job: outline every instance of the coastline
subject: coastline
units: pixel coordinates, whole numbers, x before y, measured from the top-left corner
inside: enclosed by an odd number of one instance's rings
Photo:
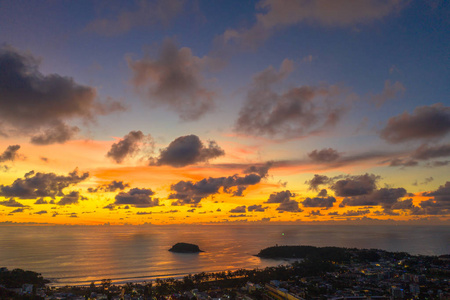
[[[240,269],[233,271],[204,272],[193,274],[170,274],[163,276],[107,279],[95,280],[85,284],[59,286],[47,282],[37,273],[31,272],[40,278],[40,284],[33,287],[33,293],[43,299],[49,295],[63,299],[78,299],[82,296],[97,299],[104,299],[104,297],[119,297],[123,294],[148,297],[157,296],[167,300],[164,295],[177,295],[175,299],[185,299],[183,295],[192,295],[201,294],[208,297],[216,295],[249,295],[250,299],[261,299],[261,295],[286,291],[286,288],[292,287],[298,297],[292,299],[301,299],[331,293],[338,297],[342,291],[338,288],[333,288],[332,284],[349,287],[354,290],[347,292],[386,297],[395,291],[399,292],[405,290],[402,286],[413,286],[412,290],[404,292],[409,296],[418,296],[433,289],[433,293],[438,293],[444,296],[450,295],[449,281],[450,267],[450,255],[432,256],[411,255],[405,252],[390,252],[378,249],[320,248],[309,246],[276,246],[263,249],[259,253],[269,250],[272,254],[274,249],[279,253],[287,253],[287,257],[301,252],[304,260],[285,265],[260,269]],[[21,289],[2,286],[0,281],[0,291],[3,295],[7,293],[26,293],[31,294],[30,284],[23,284]],[[318,281],[329,284],[326,289],[314,289]],[[358,286],[355,291],[354,281],[358,277]],[[381,289],[378,285],[381,279],[384,283]],[[11,272],[3,268],[3,274]],[[322,254],[316,255],[318,249]]]
[[[0,226],[0,260],[5,267],[35,270],[56,281],[55,285],[61,286],[74,284],[83,285],[106,278],[114,278],[118,281],[146,281],[161,277],[176,276],[221,270],[254,269],[288,263],[284,260],[275,262],[271,260],[261,259],[255,256],[260,250],[273,245],[293,245],[334,246],[354,248],[377,248],[389,251],[407,251],[412,254],[429,255],[445,254],[450,252],[450,227],[438,226],[392,226],[370,227],[337,226],[333,227],[315,226],[222,226],[157,226],[129,226],[125,227],[113,226],[94,226],[84,231],[78,226]],[[194,255],[178,254],[166,250],[179,241],[189,241],[198,245],[204,252]]]

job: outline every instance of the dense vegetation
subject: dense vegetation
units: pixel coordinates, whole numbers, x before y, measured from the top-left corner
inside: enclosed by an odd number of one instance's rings
[[[257,256],[262,258],[279,259],[303,259],[307,258],[311,260],[328,261],[338,263],[344,263],[352,261],[369,262],[374,262],[378,261],[383,257],[389,256],[398,259],[404,259],[410,257],[410,255],[402,252],[394,253],[376,249],[361,249],[351,248],[329,247],[299,246],[275,246],[261,250]]]
[[[30,271],[26,271],[21,269],[15,269],[11,271],[5,270],[0,272],[0,284],[8,288],[21,288],[23,284],[32,284],[41,287],[50,282],[50,281],[45,279],[38,273]]]
[[[332,247],[325,247],[303,246],[274,246],[276,247],[271,247],[261,250],[257,256],[263,258],[313,258],[319,260],[333,261],[338,262],[350,261],[351,255],[348,250],[344,248]]]

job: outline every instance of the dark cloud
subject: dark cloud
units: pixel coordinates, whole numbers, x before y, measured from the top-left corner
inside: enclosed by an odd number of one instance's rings
[[[291,193],[288,189],[284,191],[272,193],[269,197],[269,199],[264,203],[280,203],[287,202],[291,200],[291,197],[295,197],[296,195],[295,193]]]
[[[307,215],[305,216],[308,217],[312,217],[323,216],[321,212],[319,211],[321,210],[313,210]]]
[[[202,142],[197,135],[186,135],[178,138],[171,142],[167,148],[160,150],[160,156],[151,160],[151,165],[169,165],[175,167],[182,167],[195,164],[202,162],[207,162],[211,159],[224,155],[225,153],[223,149],[219,147],[215,141],[209,141],[207,148]]]
[[[73,138],[80,130],[77,126],[70,126],[60,122],[55,123],[51,128],[45,130],[44,132],[38,134],[31,137],[31,143],[38,145],[46,145],[53,144],[57,143],[62,144]]]
[[[426,192],[422,194],[423,196],[434,197],[435,202],[445,204],[450,206],[450,181],[446,181],[445,185],[441,185],[436,191],[432,192]]]
[[[337,196],[347,197],[352,196],[364,195],[372,193],[376,188],[376,182],[380,177],[373,174],[363,174],[365,175],[349,176],[344,179],[335,182],[331,187],[334,191]]]
[[[450,161],[433,161],[435,162],[429,163],[428,162],[427,167],[439,167],[446,166],[450,164]]]
[[[396,167],[398,166],[403,167],[413,167],[418,165],[418,161],[412,159],[396,158],[391,160],[389,166]]]
[[[10,212],[9,214],[20,213],[25,211],[25,208],[21,207],[23,208],[18,208]]]
[[[298,207],[298,202],[290,198],[296,197],[296,193],[292,193],[288,190],[284,191],[272,193],[269,197],[269,199],[265,202],[263,203],[278,203],[280,204],[276,210],[280,212],[299,212],[304,211]]]
[[[148,215],[152,214],[152,212],[137,212],[136,215]]]
[[[229,212],[232,213],[246,213],[246,206],[239,206],[237,207],[236,207],[230,210]]]
[[[319,132],[328,127],[336,124],[340,117],[343,111],[343,105],[338,103],[344,91],[340,88],[336,86],[329,86],[325,85],[316,87],[310,86],[295,87],[283,93],[278,93],[274,91],[274,85],[282,81],[293,70],[293,62],[289,60],[284,60],[278,72],[272,66],[258,74],[254,78],[250,91],[248,93],[246,102],[240,111],[238,120],[235,125],[235,131],[241,133],[259,136],[267,136],[271,138],[293,138],[305,136]]]
[[[422,145],[413,152],[412,157],[412,158],[420,160],[427,160],[435,158],[446,157],[450,156],[450,144],[431,146],[425,144],[423,145]]]
[[[39,72],[39,61],[28,53],[22,53],[11,47],[5,46],[0,48],[0,117],[3,123],[2,131],[12,135],[23,134],[28,135],[39,134],[34,137],[34,142],[41,143],[64,142],[75,129],[66,125],[66,121],[77,118],[87,121],[94,121],[97,114],[106,114],[116,110],[123,110],[122,106],[116,102],[102,103],[96,101],[97,96],[95,88],[78,84],[70,77],[64,77],[57,74],[45,75]],[[58,128],[51,129],[56,124]]]
[[[381,131],[380,136],[389,142],[393,143],[397,143],[420,139],[429,139],[440,138],[446,135],[450,130],[450,107],[447,107],[441,104],[433,104],[435,105],[418,107],[414,111],[412,115],[406,112],[398,116],[390,118],[385,128]]]
[[[145,145],[153,143],[152,139],[150,135],[145,135],[140,131],[131,131],[122,139],[118,142],[113,144],[110,149],[106,156],[112,159],[119,164],[123,162],[126,158],[134,155],[140,150],[141,146],[145,146]]]
[[[252,205],[247,207],[249,213],[250,212],[263,212],[265,211],[267,207],[262,207],[262,205]]]
[[[407,193],[404,188],[381,188],[381,189],[373,191],[367,194],[361,194],[347,197],[341,202],[340,207],[349,206],[373,206],[380,205],[385,208],[390,208],[399,201],[400,198],[404,197]]]
[[[147,207],[152,207],[159,206],[159,199],[150,197],[155,193],[150,189],[146,189],[134,188],[126,192],[121,192],[116,195],[114,205],[129,205],[142,208]]]
[[[412,198],[404,200],[403,201],[399,201],[393,204],[390,208],[391,210],[402,209],[410,209],[414,207],[413,202]]]
[[[14,161],[15,160],[19,157],[18,150],[20,149],[20,145],[11,145],[7,147],[7,148],[0,156],[0,162],[10,161]]]
[[[181,13],[185,2],[184,0],[158,0],[154,1],[144,0],[139,1],[135,1],[137,7],[132,10],[123,10],[113,17],[109,18],[102,18],[94,20],[87,25],[86,30],[107,36],[112,36],[126,33],[132,29],[138,27],[145,27],[160,24],[167,26],[170,21],[180,13]]]
[[[330,148],[326,148],[319,151],[317,150],[311,151],[313,152],[308,153],[308,157],[313,161],[319,163],[327,163],[335,161],[340,158],[340,154],[334,149]]]
[[[322,189],[318,194],[317,196],[320,197],[326,197],[327,195],[328,194],[326,189]]]
[[[383,211],[374,211],[373,213],[376,215],[381,215],[379,216],[383,215],[394,216],[399,216],[400,214],[401,213],[397,212],[394,210],[388,208],[384,208],[386,209],[383,209]]]
[[[322,162],[322,163],[317,162],[316,169],[321,170],[328,170],[345,167],[346,166],[359,165],[367,162],[372,163],[377,162],[381,164],[384,164],[392,159],[393,156],[397,156],[400,154],[391,152],[381,151],[368,151],[370,152],[360,153],[344,156],[340,155],[338,159],[326,163]],[[281,160],[273,162],[274,166],[279,167],[306,166],[311,166],[311,159],[295,159],[293,160]],[[376,160],[382,159],[384,160],[380,162]]]
[[[171,190],[175,192],[169,195],[169,199],[176,199],[178,200],[171,205],[183,205],[188,204],[197,205],[202,199],[214,194],[218,193],[222,185],[223,178],[209,178],[207,179],[203,179],[195,183],[191,181],[181,181],[175,184],[171,185]]]
[[[58,175],[51,173],[44,173],[31,171],[25,174],[24,178],[18,178],[10,185],[0,185],[0,196],[7,197],[17,197],[21,199],[35,199],[43,197],[50,197],[54,198],[57,196],[63,196],[64,194],[62,190],[67,187],[78,184],[79,182],[83,181],[89,177],[89,173],[78,174],[78,170],[76,168],[74,171],[68,174],[68,176]]]
[[[131,186],[127,183],[122,182],[124,181],[117,181],[115,180],[108,183],[101,185],[96,188],[88,188],[88,192],[92,193],[101,192],[99,191],[106,192],[115,192],[118,190],[123,190],[126,188],[130,187]]]
[[[410,157],[398,158],[392,159],[390,162],[390,166],[395,166],[408,167],[417,166],[419,163],[419,161],[424,161],[436,158],[445,157],[450,156],[450,144],[430,146],[426,144],[423,144],[410,154]],[[442,165],[440,161],[436,161],[427,164],[427,166],[438,166]]]
[[[4,201],[0,201],[0,205],[10,207],[24,207],[24,205],[11,198],[11,199]]]
[[[276,210],[280,212],[301,212],[304,211],[300,208],[299,207],[298,202],[294,200],[290,200],[288,201],[282,202]]]
[[[33,213],[39,215],[46,214],[47,214],[47,211],[46,210],[43,210]]]
[[[331,179],[325,175],[321,175],[315,174],[313,178],[309,181],[306,181],[305,184],[308,184],[310,190],[315,190],[317,191],[320,185],[322,185],[330,183]]]
[[[237,215],[229,215],[230,218],[236,218],[247,217],[246,214],[241,214]]]
[[[239,186],[237,186],[235,190],[232,193],[233,196],[237,197],[241,197],[243,196],[243,192],[245,191],[247,187],[243,185]]]
[[[342,212],[342,216],[360,216],[365,215],[371,212],[370,211],[370,210],[349,210],[347,211],[343,213]]]
[[[111,203],[107,205],[102,208],[105,209],[114,210],[115,209],[115,205],[112,203]]]
[[[235,175],[226,177],[216,177],[218,178],[209,177],[196,182],[188,181],[181,181],[175,184],[171,185],[171,190],[175,192],[169,195],[169,199],[176,199],[177,201],[172,203],[172,205],[192,205],[196,206],[203,199],[218,193],[222,190],[225,193],[235,196],[242,196],[243,192],[248,186],[258,184],[263,177],[256,173],[252,173],[244,176]]]
[[[72,191],[68,194],[63,196],[59,202],[57,202],[57,204],[62,206],[65,205],[72,205],[80,203],[77,201],[81,200],[85,200],[88,199],[80,195],[81,194],[77,191]]]
[[[262,177],[266,177],[270,168],[273,166],[273,162],[271,160],[270,162],[266,162],[264,165],[260,165],[258,166],[254,165],[250,166],[243,171],[244,174],[256,173],[260,175]]]
[[[48,202],[42,198],[37,199],[34,203],[34,204],[38,205],[43,204],[48,204]]]
[[[410,214],[415,215],[450,215],[450,181],[446,181],[445,185],[441,186],[435,191],[422,193],[422,196],[427,196],[432,198],[420,202],[419,207],[412,207],[410,210]]]
[[[101,188],[105,191],[110,192],[114,192],[118,190],[123,190],[131,185],[127,184],[129,183],[125,183],[122,181],[117,181],[115,180],[107,184],[101,186]]]
[[[148,55],[141,60],[136,60],[128,59],[128,64],[133,73],[132,83],[136,90],[143,94],[148,102],[157,106],[165,106],[177,113],[182,120],[189,121],[196,120],[213,109],[215,93],[205,87],[205,80],[202,74],[212,63],[210,58],[206,57],[200,58],[193,55],[190,48],[184,48],[178,49],[177,45],[170,39],[166,39],[161,48],[158,59],[153,59]]]
[[[328,207],[333,207],[333,205],[336,201],[337,200],[333,197],[329,196],[330,197],[322,197],[306,198],[302,203],[303,207],[325,207],[330,208]]]
[[[432,207],[421,208],[421,207],[414,206],[414,207],[410,209],[409,213],[412,215],[445,215],[449,213],[449,210],[444,210],[444,211],[438,208]]]

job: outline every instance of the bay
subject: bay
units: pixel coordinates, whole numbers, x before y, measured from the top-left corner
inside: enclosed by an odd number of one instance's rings
[[[41,273],[44,277],[52,280],[52,285],[87,285],[91,282],[109,278],[116,283],[122,283],[130,281],[144,281],[157,278],[176,277],[202,272],[214,272],[247,268],[261,268],[286,263],[285,261],[262,259],[255,256],[261,249],[276,245],[297,245],[330,246],[357,248],[374,248],[397,252],[407,252],[412,254],[439,255],[450,253],[450,228],[446,226],[360,226],[340,225],[336,226],[320,225],[170,225],[158,226],[154,225],[128,226],[49,226],[3,225],[0,228],[0,265],[11,269],[20,268]],[[204,252],[197,254],[180,254],[167,251],[177,242],[185,242],[197,244]]]

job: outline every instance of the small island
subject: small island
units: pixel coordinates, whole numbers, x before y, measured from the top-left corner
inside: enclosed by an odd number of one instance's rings
[[[177,253],[194,253],[205,252],[201,250],[200,250],[198,245],[187,243],[178,243],[173,246],[172,247],[169,251]]]

